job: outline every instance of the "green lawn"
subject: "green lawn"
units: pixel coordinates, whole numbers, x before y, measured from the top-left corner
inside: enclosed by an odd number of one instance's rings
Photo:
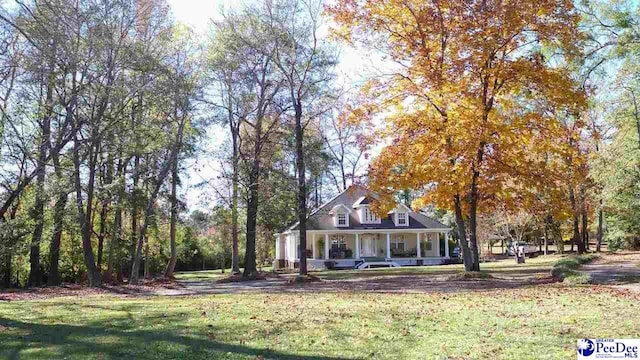
[[[637,310],[638,298],[595,287],[552,284],[511,289],[419,294],[347,292],[291,293],[214,295],[186,297],[154,297],[124,298],[102,295],[79,298],[56,298],[47,300],[0,303],[0,357],[25,359],[76,358],[115,359],[157,359],[173,358],[196,359],[254,359],[259,356],[283,359],[310,358],[462,358],[547,359],[574,358],[577,338],[640,337],[640,314]],[[488,272],[497,275],[511,264],[505,263],[484,264]],[[545,258],[527,262],[531,268],[544,267],[557,258]],[[427,276],[430,272],[447,271],[452,267],[413,268]],[[364,273],[394,275],[385,270]],[[411,268],[402,268],[399,272],[409,272]]]

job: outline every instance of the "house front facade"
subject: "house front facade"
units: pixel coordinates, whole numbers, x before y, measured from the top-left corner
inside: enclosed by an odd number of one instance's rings
[[[306,254],[308,269],[343,268],[352,268],[364,262],[375,263],[392,263],[399,266],[418,265],[432,265],[441,264],[449,258],[449,235],[451,228],[419,212],[415,212],[403,204],[399,204],[383,218],[378,217],[369,207],[374,195],[360,186],[352,186],[310,214],[307,223],[306,239],[307,238]],[[299,267],[299,230],[298,222],[276,235],[276,257],[273,267],[293,269]]]

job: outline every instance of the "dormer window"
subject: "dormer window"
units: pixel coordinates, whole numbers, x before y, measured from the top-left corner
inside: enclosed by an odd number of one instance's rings
[[[340,204],[333,207],[329,214],[333,216],[334,225],[337,227],[349,227],[349,215],[352,210],[343,204]]]
[[[400,212],[396,214],[396,218],[397,226],[406,226],[408,225],[407,218],[407,213],[405,212]]]
[[[388,213],[393,216],[393,219],[396,227],[405,227],[409,226],[409,216],[411,209],[407,206],[403,204],[398,204],[398,206],[393,210]]]
[[[335,216],[337,216],[337,224],[335,224],[339,227],[347,227],[348,225],[348,217],[346,213],[339,213]]]
[[[367,206],[365,206],[363,210],[363,215],[362,223],[367,224],[371,224],[380,223],[380,218]]]

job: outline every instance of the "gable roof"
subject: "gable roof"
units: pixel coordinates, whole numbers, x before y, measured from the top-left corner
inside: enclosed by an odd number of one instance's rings
[[[377,229],[449,229],[449,227],[421,213],[412,211],[409,212],[409,226],[396,226],[393,220],[393,214],[391,213],[382,218],[380,224],[361,224],[358,216],[355,212],[350,215],[349,223],[349,227],[336,227],[331,212],[336,206],[343,205],[347,207],[352,207],[361,200],[373,195],[368,190],[360,186],[355,185],[350,187],[317,209],[312,212],[307,220],[307,230],[329,230],[333,231]],[[284,230],[283,232],[298,230],[298,221]],[[367,205],[360,202],[360,205]]]
[[[353,209],[362,205],[366,205],[370,204],[370,200],[369,197],[365,196],[361,196],[354,204],[353,202]]]

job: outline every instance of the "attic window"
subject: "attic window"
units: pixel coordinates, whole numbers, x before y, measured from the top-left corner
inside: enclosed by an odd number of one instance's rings
[[[397,225],[400,226],[406,226],[407,224],[407,213],[403,212],[399,212],[401,213],[397,213]]]
[[[368,224],[380,223],[380,218],[371,210],[370,210],[368,206],[365,206],[363,210],[364,210],[363,223]]]
[[[338,213],[337,216],[337,226],[340,227],[344,227],[348,226],[347,214],[345,213]]]

